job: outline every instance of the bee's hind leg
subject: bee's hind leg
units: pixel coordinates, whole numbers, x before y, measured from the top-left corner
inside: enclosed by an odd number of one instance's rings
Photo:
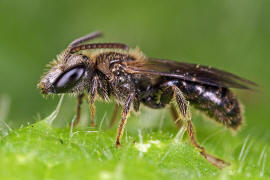
[[[115,125],[118,115],[121,109],[121,107],[116,103],[114,107],[113,113],[110,121],[109,128],[110,128]]]
[[[180,89],[176,86],[175,85],[171,85],[171,87],[173,90],[175,99],[179,112],[178,118],[174,118],[175,122],[178,127],[184,125],[185,125],[187,129],[187,133],[192,144],[193,145],[200,150],[201,155],[205,157],[205,159],[220,169],[230,164],[218,158],[208,154],[205,149],[205,148],[201,146],[198,142],[196,138],[195,131],[195,129],[191,121],[191,116],[189,107],[189,103],[185,98],[183,94]],[[172,104],[171,109],[171,110],[173,117],[176,117],[176,111]],[[180,121],[180,118],[183,118],[183,121]]]
[[[172,116],[174,122],[177,127],[178,129],[179,127],[179,129],[183,127],[183,121],[180,117],[179,114],[176,109],[174,105],[175,104],[170,104],[170,112]]]

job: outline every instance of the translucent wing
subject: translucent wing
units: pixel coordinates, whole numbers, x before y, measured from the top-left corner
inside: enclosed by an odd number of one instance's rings
[[[188,63],[157,59],[151,59],[151,58],[146,61],[138,63],[129,63],[127,69],[134,73],[138,73],[145,74],[151,76],[155,75],[156,76],[172,77],[174,78],[181,79],[187,81],[195,82],[207,85],[215,86],[220,87],[229,87],[243,89],[253,89],[257,86],[255,83],[235,75],[224,71],[207,66],[192,64]]]

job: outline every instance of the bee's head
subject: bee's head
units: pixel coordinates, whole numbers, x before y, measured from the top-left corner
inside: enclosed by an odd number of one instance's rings
[[[59,60],[55,60],[48,65],[50,68],[48,72],[43,76],[39,84],[38,83],[38,88],[40,89],[42,94],[48,94],[71,93],[81,93],[85,90],[89,88],[93,73],[93,66],[87,56],[79,54],[67,54],[65,51],[56,58]]]
[[[49,64],[49,70],[41,79],[40,83],[38,84],[38,88],[41,89],[42,94],[48,94],[71,93],[81,93],[85,90],[89,89],[91,85],[91,80],[94,72],[95,64],[94,60],[89,58],[90,54],[86,56],[81,54],[76,54],[83,50],[96,49],[104,49],[108,48],[127,49],[129,48],[125,44],[117,43],[111,43],[83,44],[86,42],[102,35],[100,32],[94,32],[87,35],[77,39],[70,43],[67,49],[60,54],[57,58],[57,60],[53,61]]]

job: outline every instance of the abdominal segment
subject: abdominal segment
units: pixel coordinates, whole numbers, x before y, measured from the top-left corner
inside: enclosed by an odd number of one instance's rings
[[[183,81],[178,83],[179,88],[181,89],[184,94],[186,98],[195,108],[204,112],[210,117],[223,124],[230,128],[237,129],[242,123],[242,111],[241,106],[238,100],[234,95],[230,89],[223,87],[217,87],[199,84],[190,82],[185,82]]]

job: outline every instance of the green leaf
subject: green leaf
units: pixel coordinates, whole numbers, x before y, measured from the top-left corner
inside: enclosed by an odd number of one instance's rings
[[[136,179],[197,179],[236,178],[259,177],[266,159],[266,148],[263,153],[259,167],[255,162],[251,167],[246,161],[253,161],[253,157],[248,156],[248,152],[254,144],[259,142],[253,141],[253,145],[247,138],[242,154],[244,161],[238,163],[233,160],[231,166],[223,170],[219,170],[215,167],[207,162],[194,147],[190,145],[184,140],[176,140],[176,136],[172,137],[172,133],[159,130],[140,130],[138,135],[124,136],[121,149],[116,148],[114,143],[115,129],[105,130],[105,131],[92,128],[85,129],[53,128],[44,120],[20,129],[11,131],[7,136],[2,137],[0,145],[0,179],[35,179]],[[269,177],[269,172],[264,172],[264,177]],[[269,171],[269,168],[264,167],[264,171]],[[216,150],[216,154],[223,151]],[[211,149],[211,143],[207,148]]]
[[[190,145],[184,136],[184,128],[177,131],[164,123],[164,112],[158,111],[152,111],[151,114],[144,110],[139,118],[132,116],[129,120],[129,125],[123,138],[121,148],[116,148],[115,143],[116,128],[102,130],[103,118],[96,128],[88,127],[78,128],[74,129],[72,124],[70,128],[55,128],[52,125],[58,114],[63,100],[62,96],[55,110],[48,117],[43,120],[19,129],[12,130],[2,119],[1,122],[6,128],[6,132],[2,127],[2,135],[0,145],[0,179],[42,179],[118,179],[208,179],[269,178],[269,164],[267,160],[268,149],[266,140],[263,138],[256,138],[251,131],[243,131],[237,136],[232,136],[229,130],[219,128],[208,122],[203,123],[203,121],[196,122],[198,139],[208,152],[221,158],[231,163],[231,165],[222,170],[218,169],[203,158],[195,147]],[[151,126],[151,119],[159,119],[158,116],[162,116],[159,127]],[[193,119],[200,119],[195,115]]]

